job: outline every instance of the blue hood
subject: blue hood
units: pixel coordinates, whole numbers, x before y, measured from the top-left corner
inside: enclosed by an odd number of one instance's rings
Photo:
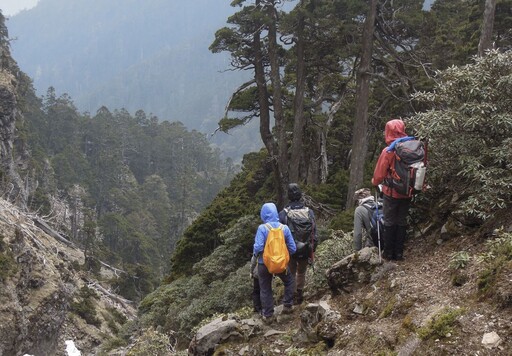
[[[279,222],[279,218],[277,208],[275,204],[273,203],[265,203],[262,207],[261,209],[260,216],[262,220],[264,223],[273,222]]]

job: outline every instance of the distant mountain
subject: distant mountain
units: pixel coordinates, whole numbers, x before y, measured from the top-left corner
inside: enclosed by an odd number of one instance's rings
[[[139,109],[155,114],[162,120],[181,121],[189,128],[211,133],[215,128],[230,94],[244,79],[245,73],[225,71],[229,68],[229,54],[212,54],[208,49],[216,30],[224,26],[229,15],[235,11],[226,0],[197,0],[191,1],[169,0],[41,0],[36,7],[13,16],[7,23],[12,43],[12,52],[20,67],[34,79],[34,85],[39,95],[44,95],[48,87],[53,86],[57,93],[69,93],[79,110],[93,113],[104,104],[110,109],[124,108],[133,113]],[[256,143],[235,150],[246,152],[262,146],[255,138]],[[223,145],[227,136],[215,138],[216,144]],[[227,146],[238,146],[235,142]]]

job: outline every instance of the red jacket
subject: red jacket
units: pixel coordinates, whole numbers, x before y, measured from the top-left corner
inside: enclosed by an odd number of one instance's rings
[[[382,151],[377,162],[372,179],[372,183],[375,187],[384,182],[385,178],[391,177],[391,167],[393,167],[395,159],[395,155],[394,151],[388,152],[386,146]],[[385,141],[388,146],[395,140],[401,137],[406,137],[405,129],[405,125],[403,121],[399,119],[394,119],[386,123],[384,135],[385,135]],[[383,184],[382,191],[385,195],[400,199],[408,199],[408,196],[399,194],[397,193],[387,185]]]

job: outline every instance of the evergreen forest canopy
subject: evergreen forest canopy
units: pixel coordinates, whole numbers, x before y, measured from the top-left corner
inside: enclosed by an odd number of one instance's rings
[[[179,122],[159,122],[155,116],[147,117],[143,111],[138,111],[133,117],[124,110],[116,110],[112,113],[103,107],[92,117],[78,115],[67,96],[55,98],[50,90],[43,102],[42,111],[36,116],[31,116],[27,121],[29,143],[34,149],[34,160],[39,163],[42,170],[48,169],[43,163],[49,160],[56,182],[36,189],[36,199],[30,203],[33,209],[42,209],[41,214],[50,209],[48,202],[37,198],[52,192],[57,193],[71,203],[71,208],[78,216],[73,217],[74,227],[70,233],[73,240],[86,239],[96,258],[105,256],[104,261],[122,265],[130,271],[130,266],[146,267],[147,278],[159,278],[168,265],[169,257],[183,231],[215,196],[221,188],[228,184],[236,169],[230,160],[222,161],[219,152],[212,150],[204,135],[196,131],[189,131]],[[80,224],[95,223],[99,231],[98,236],[85,236],[80,231]],[[141,293],[148,292],[152,287],[138,287]],[[136,272],[133,276],[145,279]],[[131,295],[135,300],[141,295]],[[92,216],[86,215],[89,208]],[[80,217],[81,210],[87,212]]]
[[[214,200],[206,207],[177,241],[166,283],[142,300],[143,326],[160,326],[165,332],[177,331],[182,341],[190,337],[190,331],[204,318],[218,312],[230,312],[249,304],[248,262],[261,203],[273,200],[283,207],[287,182],[299,182],[310,198],[321,225],[320,252],[341,251],[338,238],[326,229],[351,231],[352,211],[346,208],[353,188],[368,185],[375,161],[383,145],[381,132],[387,119],[401,116],[408,122],[408,132],[430,139],[429,191],[419,197],[423,208],[415,214],[438,223],[451,214],[468,226],[479,226],[496,214],[510,208],[512,113],[512,51],[512,0],[497,0],[492,35],[495,51],[483,51],[478,57],[485,1],[437,0],[428,12],[422,10],[422,0],[400,0],[391,2],[338,0],[332,1],[312,0],[294,1],[291,9],[284,12],[281,1],[235,0],[236,13],[227,19],[227,26],[218,30],[210,47],[213,52],[229,52],[233,67],[251,73],[252,79],[241,84],[229,102],[229,114],[219,122],[223,131],[257,119],[265,150],[245,155],[241,172],[217,195],[208,195]],[[27,127],[20,128],[34,156],[40,184],[30,203],[33,208],[50,209],[46,191],[67,191],[70,206],[86,205],[91,213],[83,215],[83,244],[114,262],[124,258],[139,278],[133,283],[118,281],[119,288],[130,298],[150,291],[152,279],[144,275],[157,266],[137,262],[150,262],[163,223],[150,212],[152,207],[172,205],[179,218],[192,197],[200,196],[211,171],[201,169],[187,175],[171,174],[171,166],[181,173],[187,168],[209,164],[191,156],[192,164],[181,165],[179,152],[184,141],[181,124],[160,123],[140,112],[133,117],[125,111],[102,108],[92,117],[77,114],[68,96],[57,97],[51,89],[40,103],[30,89],[30,82],[26,77],[21,88]],[[168,203],[157,193],[151,201],[139,193],[148,184],[148,192],[168,191]],[[96,226],[105,238],[100,242],[115,250],[97,248]],[[220,169],[216,187],[230,176]],[[441,196],[446,198],[441,208],[429,211]],[[362,166],[360,178],[350,176],[357,166]],[[53,125],[68,134],[61,136],[53,134]],[[203,183],[189,186],[191,176]],[[133,235],[133,225],[145,227]],[[142,141],[129,139],[134,131]],[[56,178],[46,174],[53,169]]]
[[[156,116],[161,120],[180,121],[189,129],[194,129],[206,133],[214,132],[230,92],[242,78],[246,78],[245,73],[229,71],[229,59],[227,55],[215,56],[207,49],[214,37],[214,32],[233,11],[228,2],[220,0],[172,1],[162,0],[140,1],[129,0],[93,1],[40,0],[35,8],[20,13],[7,20],[13,54],[22,70],[32,78],[38,95],[44,95],[49,87],[54,87],[57,94],[66,93],[72,98],[79,111],[94,113],[102,106],[110,108],[125,108],[132,116],[139,108]],[[224,156],[240,161],[242,154],[262,147],[260,141],[246,130],[238,130],[236,135],[217,134],[208,138],[221,149]]]

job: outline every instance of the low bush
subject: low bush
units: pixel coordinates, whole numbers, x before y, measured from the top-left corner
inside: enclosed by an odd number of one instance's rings
[[[439,312],[424,326],[418,329],[417,333],[420,338],[424,340],[431,339],[437,339],[444,338],[448,336],[454,332],[454,326],[458,317],[465,311],[462,309],[447,308],[443,309]]]

